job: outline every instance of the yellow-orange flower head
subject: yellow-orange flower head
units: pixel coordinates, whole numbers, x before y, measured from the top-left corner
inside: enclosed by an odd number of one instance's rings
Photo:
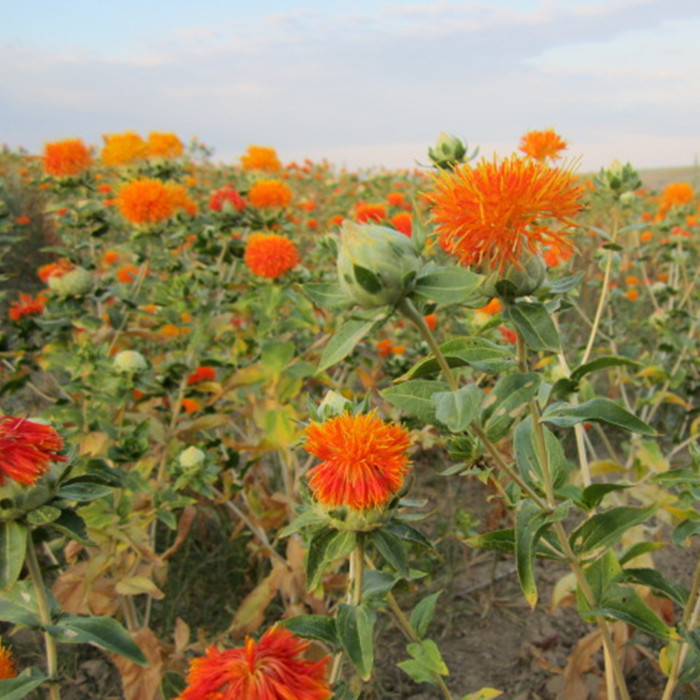
[[[373,413],[354,415],[348,413],[331,418],[321,424],[313,423],[306,429],[305,450],[322,461],[308,472],[309,486],[316,500],[325,506],[346,506],[359,511],[381,508],[386,505],[401,488],[411,464],[406,452],[410,445],[410,438],[407,430],[402,426],[394,423],[385,423]]]
[[[435,178],[436,189],[425,197],[433,204],[432,215],[442,248],[459,259],[461,264],[468,266],[484,262],[493,270],[503,271],[510,262],[518,267],[526,247],[533,253],[542,245],[555,244],[566,251],[572,247],[564,238],[565,231],[553,229],[555,225],[569,227],[576,225],[572,219],[581,209],[580,199],[584,193],[584,189],[569,170],[551,168],[540,162],[513,155],[499,162],[483,159],[475,168],[465,164],[452,171],[441,171]]]
[[[257,644],[252,638],[247,637],[242,648],[220,651],[213,647],[207,649],[206,656],[192,660],[187,679],[188,685],[177,700],[329,700],[333,694],[325,677],[325,668],[329,657],[314,662],[304,659],[303,655],[309,646],[309,642],[298,638],[284,628],[274,627],[266,631]]]
[[[244,256],[244,261],[254,275],[274,279],[279,277],[296,266],[299,261],[298,251],[294,243],[290,240],[278,234],[257,232],[250,235],[248,239]]]
[[[290,205],[292,197],[292,192],[290,188],[280,180],[274,179],[268,180],[260,180],[251,187],[248,194],[248,199],[253,206],[260,208],[282,208]]]
[[[89,167],[91,162],[91,156],[87,147],[81,139],[70,139],[45,144],[43,162],[45,172],[50,175],[60,177],[78,175]]]
[[[177,135],[173,133],[151,132],[148,137],[147,147],[149,156],[154,157],[160,157],[168,159],[172,158],[176,158],[182,155],[183,151],[183,144]]]
[[[182,186],[164,183],[157,179],[141,178],[126,185],[119,193],[116,199],[116,205],[123,216],[132,223],[141,224],[157,223],[172,216],[176,210],[182,208],[186,209],[189,201]]]
[[[101,152],[101,159],[105,165],[116,166],[127,164],[137,160],[145,158],[148,154],[148,144],[143,140],[141,136],[131,131],[120,134],[111,134],[103,136],[105,144]]]
[[[12,652],[9,648],[0,643],[0,681],[14,678],[18,675],[16,666]]]
[[[244,170],[259,170],[271,172],[279,171],[282,167],[276,152],[274,148],[255,145],[249,145],[245,154],[241,156],[241,163]]]
[[[520,141],[519,150],[535,160],[544,162],[548,159],[555,160],[561,157],[561,152],[567,148],[567,142],[558,134],[552,129],[538,131],[530,131],[525,134]]]

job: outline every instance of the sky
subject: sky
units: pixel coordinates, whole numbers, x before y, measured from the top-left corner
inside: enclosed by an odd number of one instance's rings
[[[505,0],[413,2],[390,0],[301,0],[289,3],[282,0],[114,0],[0,0],[0,143],[39,154],[46,142],[78,137],[99,148],[104,134],[134,130],[146,137],[150,131],[176,132],[185,143],[195,136],[214,150],[214,160],[235,163],[250,143],[275,147],[282,161],[325,158],[341,168],[412,168],[427,162],[427,150],[443,130],[457,135],[486,157],[510,155],[526,131],[553,128],[570,144],[566,155],[579,159],[582,170],[596,170],[618,159],[640,168],[694,165],[700,157],[700,5],[699,0]]]

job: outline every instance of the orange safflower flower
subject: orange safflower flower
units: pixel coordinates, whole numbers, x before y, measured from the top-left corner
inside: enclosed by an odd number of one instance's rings
[[[482,307],[475,309],[475,310],[483,313],[489,315],[494,315],[501,312],[502,308],[502,305],[500,301],[497,297],[494,297],[489,303]]]
[[[267,630],[257,643],[250,637],[246,637],[243,647],[222,651],[212,647],[207,649],[206,656],[195,658],[191,663],[187,678],[188,685],[177,700],[329,700],[333,694],[325,676],[328,656],[314,662],[304,659],[303,655],[310,646],[310,642],[297,637],[284,628],[276,626]]]
[[[168,338],[172,338],[177,337],[185,332],[185,331],[176,325],[171,323],[167,323],[162,326],[159,330],[159,332],[163,337]]]
[[[176,158],[182,155],[184,149],[181,141],[177,135],[172,133],[151,132],[148,137],[147,148],[149,156],[153,157],[172,158]]]
[[[436,314],[429,314],[424,316],[424,320],[429,329],[433,331],[436,329],[438,321]]]
[[[626,291],[626,296],[629,301],[633,302],[637,300],[639,296],[639,291],[635,288],[631,288]]]
[[[0,486],[4,485],[7,478],[19,483],[29,485],[34,484],[41,475],[49,471],[50,461],[61,462],[67,461],[66,457],[58,454],[63,448],[63,440],[53,427],[24,419],[5,415],[0,417]]]
[[[0,681],[14,678],[18,675],[16,666],[12,652],[9,648],[0,643]]]
[[[441,247],[458,258],[460,263],[467,266],[484,262],[491,268],[502,272],[509,263],[519,265],[525,247],[534,253],[540,245],[556,245],[564,251],[572,247],[553,226],[557,223],[567,226],[576,226],[572,219],[581,209],[580,199],[584,192],[570,171],[551,168],[537,161],[514,155],[500,162],[483,160],[475,167],[465,164],[452,171],[442,170],[435,178],[436,190],[428,195],[433,205],[432,214]]]
[[[169,191],[172,203],[175,210],[183,210],[191,216],[195,216],[197,213],[197,206],[193,200],[189,196],[184,186],[175,183],[165,184]]]
[[[259,170],[271,172],[275,172],[283,168],[274,148],[255,145],[249,145],[245,154],[241,156],[241,163],[244,170]]]
[[[118,252],[110,249],[111,250],[107,250],[103,253],[102,260],[103,265],[110,266],[116,264],[119,260],[120,256]]]
[[[543,162],[549,159],[555,160],[561,157],[561,151],[565,150],[568,144],[552,129],[538,131],[530,131],[525,134],[520,141],[519,150],[528,156],[538,161]]]
[[[139,268],[132,264],[126,264],[119,268],[116,273],[116,277],[117,281],[127,284],[131,283],[137,279],[139,272]]]
[[[109,134],[103,136],[105,143],[100,155],[101,159],[105,165],[114,166],[127,164],[137,160],[145,158],[148,154],[148,145],[141,136],[132,131],[128,131],[121,134]]]
[[[44,170],[47,174],[60,177],[78,175],[89,167],[91,163],[90,151],[81,139],[69,139],[45,144],[43,159]]]
[[[555,244],[547,246],[543,254],[544,263],[549,267],[554,267],[559,265],[564,262],[568,261],[573,256],[573,250],[569,248],[561,248]]]
[[[12,321],[18,322],[23,318],[27,316],[39,315],[43,313],[44,308],[47,297],[40,293],[34,299],[30,294],[20,293],[19,300],[12,302],[8,313],[9,317]]]
[[[268,180],[260,180],[251,187],[248,193],[248,197],[251,204],[258,208],[282,208],[287,206],[291,203],[292,197],[292,191],[286,184],[279,180],[273,179]]]
[[[377,344],[377,351],[380,357],[387,357],[391,354],[393,345],[393,341],[389,339],[381,339]]]
[[[75,268],[75,266],[71,261],[66,258],[60,258],[58,261],[46,264],[40,267],[37,272],[38,277],[44,284],[48,284],[48,280],[52,277],[61,277]]]
[[[137,224],[155,223],[171,217],[175,211],[176,205],[171,188],[159,180],[148,178],[141,178],[130,183],[121,189],[116,201],[117,206],[124,217],[131,222]]]
[[[660,213],[665,213],[671,208],[675,206],[682,206],[691,203],[696,195],[693,187],[690,183],[684,182],[676,182],[670,183],[664,188],[662,195],[662,199],[660,207]]]
[[[196,370],[187,377],[187,385],[190,386],[206,381],[212,381],[216,379],[216,371],[214,367],[208,366],[198,366]]]
[[[299,261],[298,251],[294,243],[283,236],[277,234],[256,232],[249,236],[244,255],[244,261],[253,274],[272,279],[276,279],[296,266]]]
[[[400,192],[393,191],[388,193],[387,198],[387,203],[392,206],[400,207],[404,206],[406,202],[404,194]]]
[[[314,496],[321,504],[331,506],[347,506],[356,510],[364,511],[385,506],[400,489],[411,464],[406,452],[410,445],[409,433],[403,426],[393,423],[385,423],[373,413],[354,415],[347,413],[330,419],[321,424],[313,423],[305,430],[306,438],[305,450],[323,461],[308,472],[309,486]]]
[[[391,217],[390,222],[395,229],[409,237],[411,237],[412,231],[412,215],[408,212],[402,212]]]
[[[651,241],[653,238],[653,232],[648,230],[645,231],[644,231],[640,234],[640,238],[641,242],[645,243]]]
[[[188,414],[194,413],[200,411],[202,408],[202,404],[197,399],[191,398],[183,398],[181,405],[183,410]]]
[[[20,216],[15,218],[15,224],[20,225],[29,225],[31,222],[31,218],[28,216]]]
[[[358,202],[355,206],[355,220],[359,223],[365,223],[371,221],[375,221],[379,222],[386,221],[387,217],[386,207],[382,204],[370,204],[363,202]]]
[[[214,211],[221,211],[227,201],[236,211],[242,211],[246,205],[245,201],[234,187],[227,185],[212,193],[209,200],[209,208]]]

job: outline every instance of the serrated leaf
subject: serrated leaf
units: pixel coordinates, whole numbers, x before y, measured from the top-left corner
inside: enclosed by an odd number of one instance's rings
[[[433,269],[428,273],[418,277],[414,288],[413,295],[427,299],[443,305],[462,304],[468,302],[475,294],[482,281],[483,277],[465,268],[455,267],[439,267]]]
[[[504,312],[504,317],[510,320],[521,333],[527,345],[533,350],[540,351],[561,352],[561,343],[558,332],[545,306],[540,302],[526,302],[520,301],[507,307]]]
[[[440,675],[449,675],[449,670],[442,657],[439,648],[433,640],[427,639],[419,642],[413,642],[408,644],[406,648],[408,652],[413,658],[396,664],[409,675],[415,682],[420,683],[426,682],[433,685],[437,685],[436,677]]]
[[[112,486],[103,485],[86,481],[74,481],[61,485],[56,494],[58,497],[68,501],[87,502],[109,495],[113,490]]]
[[[373,637],[376,615],[374,611],[363,605],[356,606],[341,603],[338,608],[336,627],[339,640],[345,652],[361,678],[366,681],[371,677],[374,661],[374,650]]]
[[[582,492],[581,505],[587,510],[591,510],[598,506],[607,494],[632,487],[631,483],[600,483],[592,484],[584,488]]]
[[[14,585],[20,576],[25,559],[28,533],[26,526],[16,521],[0,521],[0,590],[10,589]]]
[[[340,361],[352,352],[356,345],[376,327],[380,326],[380,322],[376,319],[350,319],[341,326],[330,339],[325,347],[316,372],[321,372]]]
[[[688,602],[689,592],[684,586],[668,581],[661,572],[655,569],[647,568],[627,568],[623,570],[623,581],[627,583],[633,583],[642,585],[648,587],[656,594],[673,600],[682,610]]]
[[[657,508],[656,503],[646,507],[624,506],[616,507],[604,512],[595,514],[572,532],[570,536],[570,543],[575,552],[581,554],[603,547],[609,547],[619,541],[623,534],[629,529],[646,521],[653,516]]]
[[[474,384],[469,384],[455,391],[439,392],[432,395],[431,399],[435,407],[435,416],[438,421],[446,425],[451,432],[458,433],[465,431],[476,418],[479,412],[481,401],[484,395],[482,391]]]
[[[571,380],[577,383],[586,375],[592,372],[602,369],[615,366],[625,366],[642,367],[642,363],[627,357],[619,356],[603,356],[595,359],[578,367],[572,371],[570,376]]]
[[[442,590],[424,597],[414,608],[410,617],[410,623],[419,638],[423,638],[426,634],[429,626],[434,616],[438,599],[442,592]]]
[[[610,399],[602,398],[597,398],[578,405],[556,403],[546,408],[542,415],[542,421],[550,423],[559,427],[571,427],[576,424],[588,421],[602,423],[624,429],[630,432],[653,436],[657,434],[655,430],[621,406]]]
[[[309,543],[306,565],[307,581],[308,590],[313,590],[319,585],[326,567],[333,561],[348,556],[355,546],[356,542],[356,534],[351,531],[339,531],[327,528],[314,534]]]
[[[403,577],[407,578],[409,576],[408,559],[403,543],[400,538],[385,529],[380,528],[369,532],[369,538],[387,563]]]
[[[397,575],[391,572],[386,572],[375,569],[369,569],[364,571],[362,579],[362,595],[363,599],[370,596],[380,596],[392,590],[401,578]]]
[[[349,307],[354,303],[352,301],[337,283],[307,283],[302,286],[302,290],[312,301],[317,306],[324,309],[337,309]]]
[[[382,396],[390,403],[405,412],[416,417],[423,422],[432,423],[435,419],[435,407],[431,399],[432,395],[438,392],[447,390],[448,386],[445,382],[434,380],[425,380],[417,379],[403,382],[392,386],[381,392]]]
[[[280,623],[286,628],[296,635],[303,638],[317,640],[327,645],[333,649],[338,649],[340,645],[337,634],[335,619],[327,615],[298,615],[298,616],[284,620]]]
[[[583,278],[583,273],[576,273],[576,274],[558,279],[553,281],[547,280],[546,286],[552,294],[562,294],[572,290],[578,286]]]
[[[496,441],[504,437],[515,420],[528,408],[530,400],[536,396],[541,382],[541,376],[535,373],[521,373],[503,376],[496,384],[483,403],[481,421],[484,428],[490,440]]]

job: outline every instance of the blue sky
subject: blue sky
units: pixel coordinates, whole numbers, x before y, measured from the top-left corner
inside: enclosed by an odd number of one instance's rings
[[[0,0],[0,142],[39,153],[45,142],[75,136],[99,147],[102,134],[125,131],[175,131],[184,141],[195,135],[215,149],[215,159],[234,161],[250,143],[275,146],[283,160],[324,158],[351,168],[377,166],[410,168],[426,159],[426,150],[443,130],[457,134],[486,155],[511,153],[526,130],[554,127],[570,144],[569,155],[582,157],[581,168],[596,169],[618,158],[640,167],[691,165],[700,157],[700,4],[697,0],[484,0],[477,2],[397,2],[393,0],[316,1],[284,2],[280,0],[117,1],[110,3],[93,0]]]

